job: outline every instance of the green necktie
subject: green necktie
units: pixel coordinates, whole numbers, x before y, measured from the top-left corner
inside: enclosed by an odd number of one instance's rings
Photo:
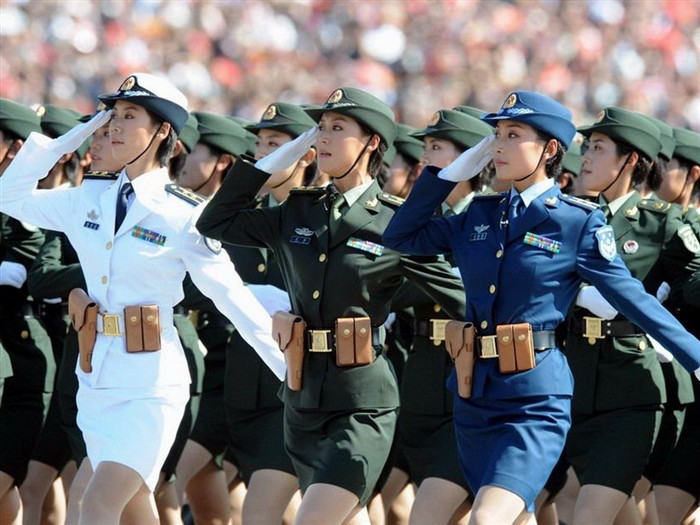
[[[336,233],[343,217],[343,213],[347,207],[346,205],[346,201],[343,195],[339,194],[336,197],[331,206],[330,213],[330,219],[329,223],[331,236]]]

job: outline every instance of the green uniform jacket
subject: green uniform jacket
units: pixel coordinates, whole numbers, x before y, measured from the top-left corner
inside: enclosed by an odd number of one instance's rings
[[[662,403],[667,401],[661,367],[654,350],[645,335],[590,340],[568,331],[564,349],[574,376],[573,411],[585,414],[619,408]],[[613,228],[618,252],[634,277],[642,281],[646,290],[653,295],[664,281],[672,285],[682,280],[700,266],[700,254],[690,251],[679,234],[683,221],[679,208],[655,199],[643,199],[636,191],[609,221]],[[596,316],[586,310],[576,307],[573,317]]]
[[[240,158],[219,191],[203,211],[197,225],[204,235],[239,245],[272,248],[281,269],[294,313],[303,317],[309,329],[332,329],[338,317],[370,316],[373,326],[381,327],[388,316],[392,297],[406,278],[412,279],[455,318],[463,318],[463,303],[445,291],[461,289],[461,282],[451,273],[448,265],[435,259],[409,257],[383,247],[382,234],[395,211],[397,199],[383,193],[375,181],[344,215],[332,240],[329,231],[329,202],[326,190],[317,188],[292,191],[288,199],[278,207],[250,209],[256,195],[269,176]],[[392,367],[383,354],[371,364],[363,367],[336,367],[334,353],[307,353],[305,357],[303,387],[299,393],[284,389],[284,401],[297,408],[319,408],[323,410],[341,410],[362,407],[393,407],[398,405],[398,389]]]

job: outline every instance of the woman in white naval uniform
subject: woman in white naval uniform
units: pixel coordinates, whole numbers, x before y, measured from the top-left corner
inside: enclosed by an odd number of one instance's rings
[[[219,310],[226,314],[281,380],[284,376],[284,362],[270,335],[270,317],[243,284],[221,246],[202,237],[194,227],[199,214],[185,191],[171,184],[165,167],[179,132],[187,119],[187,98],[170,83],[153,75],[138,73],[127,78],[117,92],[99,97],[112,111],[101,112],[88,123],[54,141],[36,133],[31,136],[0,181],[0,210],[44,228],[65,232],[78,254],[85,276],[90,297],[99,305],[101,314],[118,314],[120,336],[107,335],[98,316],[98,334],[92,357],[92,372],[86,373],[79,369],[78,418],[94,473],[83,496],[79,525],[116,525],[127,502],[131,515],[139,515],[139,524],[158,524],[152,497],[160,469],[174,439],[188,396],[190,378],[186,360],[172,322],[172,307],[183,299],[182,281],[187,271],[200,289],[212,298]],[[62,154],[72,151],[111,117],[110,136],[114,158],[125,166],[116,180],[91,181],[73,190],[36,191],[36,183]],[[126,306],[154,304],[159,307],[161,351],[127,354],[122,315]]]

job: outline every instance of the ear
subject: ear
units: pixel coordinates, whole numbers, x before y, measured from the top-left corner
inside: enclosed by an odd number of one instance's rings
[[[567,172],[562,172],[559,178],[558,183],[560,189],[565,189],[571,180],[571,176]]]
[[[558,150],[558,142],[555,138],[548,141],[545,147],[544,156],[547,160],[555,156]]]
[[[25,142],[21,139],[17,139],[12,142],[12,143],[9,148],[7,154],[6,159],[10,160],[14,158],[17,154]]]
[[[90,153],[89,154],[89,150],[83,157],[80,161],[80,167],[82,168],[86,168],[90,165],[92,161],[92,157]]]
[[[315,148],[310,148],[301,158],[299,161],[301,167],[306,167],[313,163],[316,158],[317,153]]]
[[[627,166],[633,168],[635,167],[639,160],[639,155],[637,151],[633,151],[629,154],[629,158],[627,162]],[[652,166],[653,168],[653,164],[652,162]]]
[[[181,140],[177,140],[176,143],[175,147],[173,151],[172,158],[174,158],[185,152],[186,152],[184,145]]]
[[[73,152],[62,155],[61,157],[57,162],[56,164],[60,164],[58,165],[64,164],[70,161],[74,153],[71,153]]]
[[[380,137],[377,134],[373,134],[369,141],[367,149],[370,152],[375,150],[378,148],[381,141]]]
[[[219,156],[217,160],[216,167],[216,171],[226,171],[235,162],[235,158],[232,154],[224,153]]]
[[[163,139],[164,141],[168,136],[170,132],[171,128],[171,127],[170,123],[166,122],[162,122],[157,133],[158,137]]]

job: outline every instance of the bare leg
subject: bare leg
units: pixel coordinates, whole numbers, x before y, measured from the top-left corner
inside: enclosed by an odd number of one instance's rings
[[[187,485],[192,478],[213,459],[211,453],[205,448],[196,442],[188,439],[176,468],[176,488],[179,501],[183,503],[183,496]]]
[[[62,478],[59,476],[53,482],[47,494],[42,508],[41,525],[64,525],[66,515],[67,497]]]
[[[8,474],[0,470],[0,498],[1,498],[14,487],[14,478]]]
[[[264,525],[281,523],[285,511],[292,497],[299,487],[297,478],[285,472],[269,469],[254,471],[251,477],[243,507],[243,522],[247,525]]]
[[[236,477],[233,481],[229,483],[229,500],[231,515],[230,525],[242,525],[243,521],[242,517],[243,507],[247,491],[244,483],[240,477]]]
[[[396,525],[407,525],[415,493],[413,486],[409,484],[409,476],[405,471],[393,467],[381,491],[383,501],[383,505],[387,516],[387,524]]]
[[[85,458],[81,463],[76,474],[73,479],[68,492],[68,504],[66,518],[66,525],[77,525],[80,509],[80,504],[86,487],[93,473],[89,459]]]
[[[521,497],[510,491],[499,487],[491,486],[484,486],[478,492],[473,505],[469,525],[500,525],[513,523],[522,518],[528,520],[529,518],[525,508],[525,503]],[[527,523],[527,521],[521,521],[518,523]]]
[[[283,518],[282,525],[293,525],[295,522],[297,513],[302,499],[300,490],[297,490],[292,497],[285,511]]]
[[[411,512],[410,519],[411,525],[430,523],[437,525],[443,524],[447,525],[455,512],[468,497],[468,492],[461,486],[446,480],[434,477],[425,479],[419,486]]]
[[[654,490],[659,523],[666,525],[679,525],[693,506],[695,499],[693,495],[677,488],[665,485],[656,485]]]
[[[231,513],[229,501],[229,495],[225,472],[214,464],[214,460],[211,460],[192,477],[186,487],[187,496],[193,516],[197,525],[225,525],[229,523]]]
[[[580,487],[578,479],[572,467],[567,470],[567,479],[565,484],[561,491],[555,496],[554,501],[556,505],[558,517],[563,522],[569,524],[573,523],[574,510]]]
[[[120,525],[158,525],[159,521],[155,500],[153,495],[144,484],[136,493],[127,504],[122,513],[120,521]]]
[[[165,481],[164,477],[161,473],[161,478],[154,493],[154,497],[156,504],[160,525],[182,525],[181,512],[180,505],[178,500],[174,481]]]
[[[581,487],[575,509],[573,525],[589,525],[594,523],[597,525],[609,525],[613,523],[618,513],[629,499],[628,495],[618,490],[600,485],[592,484],[588,484]]]
[[[0,522],[4,525],[22,525],[22,508],[21,501],[18,489],[13,486],[5,491],[0,500]]]
[[[660,525],[656,503],[656,498],[654,490],[650,490],[647,494],[644,500],[644,505],[645,511],[643,519],[642,518],[643,525]]]
[[[467,525],[469,521],[471,515],[472,503],[470,499],[466,498],[462,504],[458,507],[449,521],[449,525]]]
[[[23,512],[23,525],[39,525],[41,521],[42,509],[44,505],[44,501],[50,489],[52,484],[58,475],[58,471],[50,465],[34,460],[30,460],[28,464],[27,476],[19,488],[20,496],[22,500]]]
[[[356,512],[359,497],[347,490],[333,485],[322,483],[318,483],[310,486],[303,496],[297,515],[296,525],[339,525],[343,523]]]
[[[614,525],[642,525],[642,520],[640,516],[636,502],[632,497],[627,499],[615,518],[613,522]]]
[[[343,522],[343,525],[372,525],[369,517],[368,512],[366,507],[361,507],[357,506],[351,513],[350,517]]]
[[[370,500],[367,505],[367,509],[369,520],[372,525],[385,525],[386,521],[386,513],[383,504],[382,497],[380,493],[375,493]]]
[[[81,505],[81,510],[78,525],[119,525],[120,517],[127,504],[138,494],[146,493],[150,494],[141,477],[137,472],[123,465],[113,462],[102,462],[97,467],[86,488]],[[155,511],[149,506],[143,504],[144,499],[148,502],[148,498],[139,497],[134,503],[138,507],[139,525],[158,525],[158,520],[149,519]]]

